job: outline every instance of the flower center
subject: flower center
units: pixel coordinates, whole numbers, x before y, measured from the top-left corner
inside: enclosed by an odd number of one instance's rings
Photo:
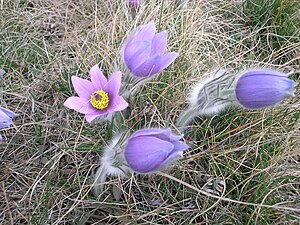
[[[91,97],[90,102],[91,104],[94,108],[102,110],[108,107],[109,102],[109,98],[107,93],[102,90],[97,90],[99,91],[95,91],[90,97]]]

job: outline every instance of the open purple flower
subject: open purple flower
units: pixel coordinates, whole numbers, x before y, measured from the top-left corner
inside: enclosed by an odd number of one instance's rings
[[[237,81],[237,83],[235,90],[236,97],[239,103],[244,107],[250,109],[255,109],[262,108],[274,105],[281,102],[286,98],[290,96],[294,96],[294,88],[295,84],[294,81],[288,78],[287,75],[274,70],[268,69],[255,69],[244,72]]]
[[[184,150],[188,149],[188,146],[184,143],[179,140],[183,137],[173,135],[171,129],[165,129],[151,128],[149,129],[143,129],[136,132],[129,138],[124,154],[129,167],[133,170],[140,173],[147,173],[159,170],[167,166],[178,157],[182,155]]]
[[[165,52],[167,45],[167,32],[165,31],[156,34],[156,29],[153,21],[145,25],[140,26],[134,30],[125,43],[124,48],[123,56],[126,64],[132,74],[138,77],[148,77],[158,73],[167,67],[175,60],[178,55],[177,53],[173,52],[165,54]]]
[[[121,79],[122,73],[119,71],[113,73],[110,77],[108,81],[99,68],[97,64],[90,69],[91,81],[87,80],[74,76],[71,78],[73,86],[79,97],[69,97],[63,105],[78,112],[85,114],[86,121],[90,123],[97,118],[117,111],[121,111],[128,107],[128,103],[118,94],[121,84]]]
[[[18,114],[16,114],[9,110],[0,106],[0,129],[4,128],[9,127],[12,121],[12,118],[18,116]],[[2,141],[2,137],[0,133],[0,142]]]

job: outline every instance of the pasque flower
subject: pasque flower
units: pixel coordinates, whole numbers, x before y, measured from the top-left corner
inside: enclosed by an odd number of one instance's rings
[[[124,152],[125,158],[127,162],[129,167],[133,170],[140,173],[147,173],[159,170],[167,166],[178,157],[182,155],[184,150],[185,150],[189,147],[185,144],[179,140],[183,137],[173,135],[171,129],[166,129],[151,128],[147,129],[143,129],[136,132],[129,138]]]
[[[173,52],[165,54],[165,52],[167,45],[167,32],[165,31],[156,34],[156,29],[153,21],[145,25],[140,26],[136,28],[125,42],[123,53],[123,57],[126,64],[132,74],[138,77],[148,77],[158,73],[167,67],[175,60],[178,55],[177,53]]]
[[[16,114],[13,112],[7,109],[0,106],[0,129],[4,128],[9,127],[12,121],[12,118],[17,116],[19,114]],[[2,141],[2,137],[0,133],[0,141]]]
[[[140,4],[140,0],[128,0],[128,5],[132,8],[138,8]]]
[[[76,76],[72,76],[71,80],[75,90],[80,97],[69,97],[63,105],[78,112],[85,114],[86,121],[90,123],[99,117],[104,116],[110,113],[123,110],[128,107],[128,103],[118,94],[121,84],[121,79],[122,73],[118,71],[113,73],[110,77],[108,81],[99,68],[97,64],[90,69],[91,81],[80,78]]]
[[[258,109],[276,105],[289,96],[294,96],[294,90],[295,82],[287,77],[288,75],[294,73],[285,74],[272,69],[253,69],[244,71],[237,75],[236,76],[234,70],[228,70],[220,69],[209,74],[207,78],[197,83],[192,89],[189,100],[189,107],[181,113],[176,123],[177,126],[181,132],[186,129],[186,125],[190,123],[196,116],[211,115],[215,115],[223,111],[230,106],[238,106],[249,109]]]
[[[274,105],[281,102],[286,98],[290,96],[294,96],[294,88],[295,84],[293,80],[289,79],[286,74],[284,74],[275,70],[267,69],[254,69],[242,73],[237,81],[235,91],[236,97],[239,104],[244,107],[250,109],[255,109],[262,108]]]

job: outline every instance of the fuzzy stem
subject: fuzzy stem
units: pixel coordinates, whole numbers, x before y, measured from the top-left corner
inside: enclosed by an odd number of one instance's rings
[[[92,185],[93,186],[92,191],[93,195],[96,197],[98,197],[103,191],[104,184],[106,176],[106,174],[103,166],[100,166],[97,170],[97,171],[95,175],[94,181]]]
[[[187,129],[186,126],[197,116],[199,111],[198,107],[191,107],[186,110],[181,112],[181,115],[180,113],[179,117],[176,122],[176,126],[181,133],[182,133]]]

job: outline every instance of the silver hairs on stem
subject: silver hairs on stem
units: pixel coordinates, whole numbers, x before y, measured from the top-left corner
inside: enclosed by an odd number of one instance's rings
[[[200,116],[209,115],[207,116],[215,115],[223,111],[227,107],[233,104],[235,97],[234,92],[235,78],[234,74],[230,73],[227,70],[221,69],[211,73],[208,78],[203,80],[194,85],[189,96],[189,105],[187,109],[182,112],[177,121],[176,125],[182,132],[183,127],[189,124],[195,117]]]
[[[111,142],[104,150],[103,156],[102,156],[100,161],[101,165],[97,170],[95,175],[94,177],[93,188],[93,192],[94,196],[99,196],[103,191],[105,180],[107,176],[119,177],[123,178],[128,176],[129,175],[131,171],[129,167],[127,166],[124,155],[124,146],[127,139],[128,134],[125,132],[121,134],[119,134],[114,136]]]

